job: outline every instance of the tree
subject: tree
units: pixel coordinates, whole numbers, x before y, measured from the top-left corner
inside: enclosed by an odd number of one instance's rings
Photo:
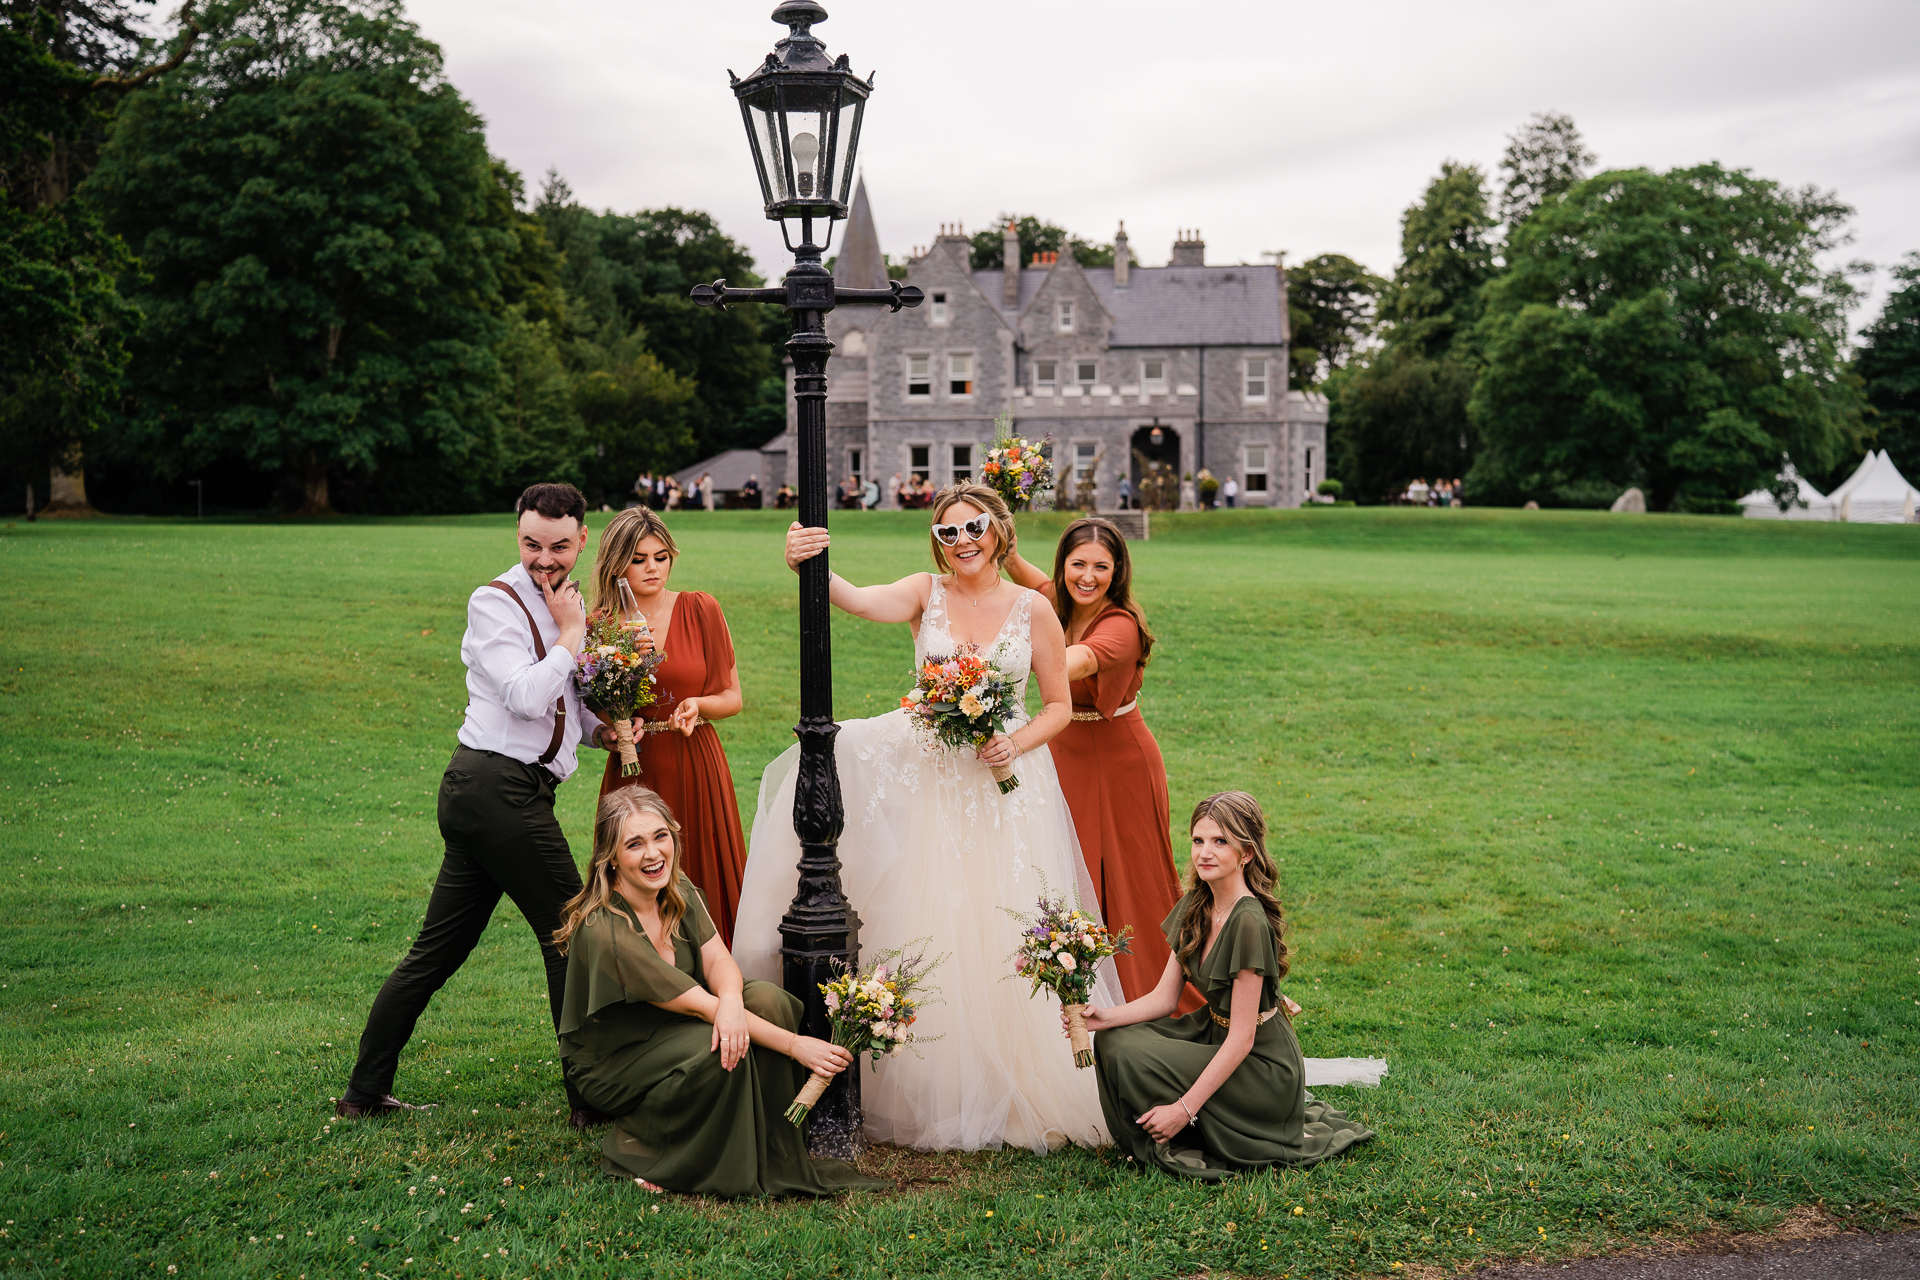
[[[1290,388],[1297,390],[1310,390],[1347,365],[1372,332],[1379,299],[1388,283],[1345,255],[1323,254],[1286,270],[1290,328]]]
[[[1019,239],[1019,261],[1024,265],[1031,263],[1035,253],[1070,252],[1082,267],[1110,267],[1114,265],[1114,246],[1110,243],[1093,243],[1080,239],[1058,225],[1043,221],[1032,215],[1017,216],[1002,212],[995,219],[991,227],[975,233],[969,240],[970,267],[975,270],[1001,270],[1004,266],[1004,227],[1012,219]]]
[[[1879,318],[1865,331],[1863,344],[1854,369],[1864,383],[1864,393],[1873,413],[1874,443],[1886,450],[1902,473],[1910,478],[1920,475],[1920,253],[1911,253],[1892,271],[1898,286],[1889,297]]]
[[[299,486],[302,512],[330,511],[330,476],[371,473],[388,457],[474,476],[491,465],[501,374],[492,346],[503,337],[501,277],[524,247],[510,219],[503,226],[500,178],[486,153],[480,120],[444,78],[440,51],[402,18],[399,0],[261,0],[237,11],[179,72],[131,98],[86,192],[134,248],[151,280],[135,295],[148,318],[129,371],[130,406],[121,425],[127,444],[165,471],[233,455],[287,473]]]
[[[1487,443],[1468,480],[1472,492],[1516,500],[1586,481],[1643,488],[1653,509],[1711,509],[1773,478],[1783,453],[1816,475],[1861,439],[1860,393],[1840,362],[1846,314],[1856,297],[1843,271],[1822,267],[1817,257],[1842,243],[1849,208],[1813,189],[1793,191],[1744,171],[1709,164],[1665,173],[1629,169],[1599,174],[1538,209],[1514,231],[1506,274],[1489,289],[1479,334],[1486,367],[1473,393],[1472,414]]]
[[[763,284],[748,250],[722,232],[710,214],[670,207],[627,214],[593,212],[578,204],[564,180],[551,170],[533,213],[563,257],[561,285],[575,301],[577,335],[606,349],[628,342],[636,328],[644,331],[648,351],[675,377],[690,380],[696,392],[686,408],[687,434],[674,457],[662,455],[656,466],[674,466],[730,448],[759,446],[784,427],[784,380],[780,372],[789,325],[784,310],[766,307],[700,308],[687,297],[693,285],[722,278],[739,287]],[[759,407],[767,381],[781,382],[782,411],[771,426]]]
[[[1383,343],[1371,356],[1334,373],[1328,381],[1330,446],[1334,468],[1359,501],[1375,501],[1397,491],[1414,477],[1462,476],[1471,464],[1476,438],[1466,407],[1479,366],[1474,332],[1482,291],[1495,272],[1491,217],[1483,174],[1476,166],[1447,161],[1422,198],[1403,215],[1402,259],[1382,304]]]
[[[1557,199],[1588,175],[1596,157],[1587,150],[1572,117],[1560,113],[1544,112],[1535,115],[1512,136],[1499,166],[1505,177],[1499,214],[1511,232],[1544,204]]]
[[[697,395],[696,383],[673,372],[648,349],[648,335],[639,328],[605,347],[594,346],[587,355],[591,366],[574,379],[573,402],[590,440],[593,476],[583,487],[598,501],[614,506],[632,495],[632,484],[642,471],[666,471],[685,459],[696,442],[689,421]]]

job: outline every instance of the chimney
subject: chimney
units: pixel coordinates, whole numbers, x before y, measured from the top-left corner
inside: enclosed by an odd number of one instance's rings
[[[960,222],[951,224],[940,224],[940,236],[936,239],[936,246],[946,248],[956,259],[962,269],[968,269],[971,252],[971,244]]]
[[[1128,237],[1124,227],[1124,221],[1121,221],[1114,240],[1114,283],[1116,288],[1128,288],[1130,260]]]
[[[1178,237],[1174,243],[1169,265],[1175,267],[1196,267],[1205,265],[1204,258],[1205,243],[1198,230],[1186,230],[1178,233]]]
[[[1021,279],[1020,246],[1016,227],[1013,220],[1009,219],[1003,231],[1003,306],[1010,311],[1017,306]]]

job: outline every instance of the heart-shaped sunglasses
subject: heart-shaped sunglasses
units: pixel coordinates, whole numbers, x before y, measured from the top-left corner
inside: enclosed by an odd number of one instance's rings
[[[964,534],[969,541],[979,542],[991,526],[991,519],[989,515],[983,514],[958,525],[950,524],[936,524],[932,526],[932,535],[943,545],[949,547],[955,546]]]

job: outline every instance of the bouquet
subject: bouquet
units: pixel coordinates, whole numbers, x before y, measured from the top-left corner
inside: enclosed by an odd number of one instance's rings
[[[1098,920],[1077,909],[1069,909],[1064,896],[1042,896],[1032,916],[1009,911],[1023,926],[1022,940],[1013,957],[1016,974],[1032,981],[1030,996],[1045,988],[1052,990],[1064,1005],[1076,1067],[1092,1066],[1094,1059],[1084,1017],[1098,962],[1130,950],[1131,926],[1112,934]]]
[[[572,677],[577,694],[584,705],[613,719],[624,776],[634,776],[641,772],[634,743],[633,719],[638,711],[654,702],[657,692],[654,671],[665,656],[657,649],[643,654],[636,645],[643,628],[624,621],[611,612],[599,612],[588,619],[583,650]]]
[[[840,977],[831,982],[818,984],[829,1012],[831,1042],[851,1051],[856,1059],[865,1052],[876,1063],[884,1056],[897,1056],[906,1046],[922,1041],[910,1029],[927,994],[935,990],[927,986],[925,978],[947,958],[943,955],[928,962],[923,951],[903,959],[904,948],[882,954],[862,973],[843,967]],[[813,1072],[785,1114],[795,1125],[802,1125],[830,1082],[829,1077]]]
[[[1015,681],[980,655],[974,646],[964,646],[951,657],[929,656],[920,669],[914,687],[900,702],[919,728],[938,743],[954,748],[979,746],[1003,731],[1015,709],[1019,691]],[[1020,785],[1010,765],[992,766],[992,773],[1002,795],[1009,793]]]
[[[1039,445],[1011,433],[1012,415],[1004,412],[995,422],[995,443],[987,452],[981,471],[983,481],[1001,495],[1011,511],[1029,510],[1034,498],[1054,485],[1053,466],[1046,452],[1052,438],[1049,434]]]

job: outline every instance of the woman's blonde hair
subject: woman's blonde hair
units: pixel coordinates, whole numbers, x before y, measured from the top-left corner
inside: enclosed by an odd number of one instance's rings
[[[667,882],[657,893],[659,912],[668,937],[676,937],[689,906],[678,885],[683,848],[682,830],[664,800],[655,792],[639,785],[617,789],[600,799],[594,826],[593,852],[582,889],[562,907],[560,926],[552,937],[557,950],[564,955],[571,937],[591,915],[607,907],[616,893],[616,858],[627,818],[653,812],[665,821],[673,834],[673,856]]]
[[[594,567],[592,612],[617,611],[619,602],[617,583],[631,565],[640,543],[651,537],[659,539],[671,558],[677,560],[679,550],[666,524],[656,512],[643,506],[626,509],[614,516],[603,532]]]
[[[1213,819],[1237,851],[1251,855],[1244,869],[1245,882],[1252,895],[1259,901],[1274,935],[1280,978],[1284,978],[1289,970],[1288,949],[1284,941],[1284,919],[1275,895],[1277,869],[1266,848],[1267,821],[1257,799],[1243,791],[1227,791],[1208,796],[1196,805],[1189,820],[1189,833],[1202,819]],[[1184,968],[1205,954],[1210,933],[1213,899],[1211,887],[1190,867],[1186,908],[1176,930],[1174,949]]]
[[[991,488],[971,481],[959,481],[942,488],[932,501],[930,510],[931,524],[943,523],[944,513],[954,505],[964,502],[977,508],[989,517],[991,528],[996,537],[995,565],[1003,565],[1014,546],[1014,525],[1011,513],[1002,497]],[[952,573],[953,569],[945,554],[946,549],[930,531],[929,535],[934,564],[941,572]]]

